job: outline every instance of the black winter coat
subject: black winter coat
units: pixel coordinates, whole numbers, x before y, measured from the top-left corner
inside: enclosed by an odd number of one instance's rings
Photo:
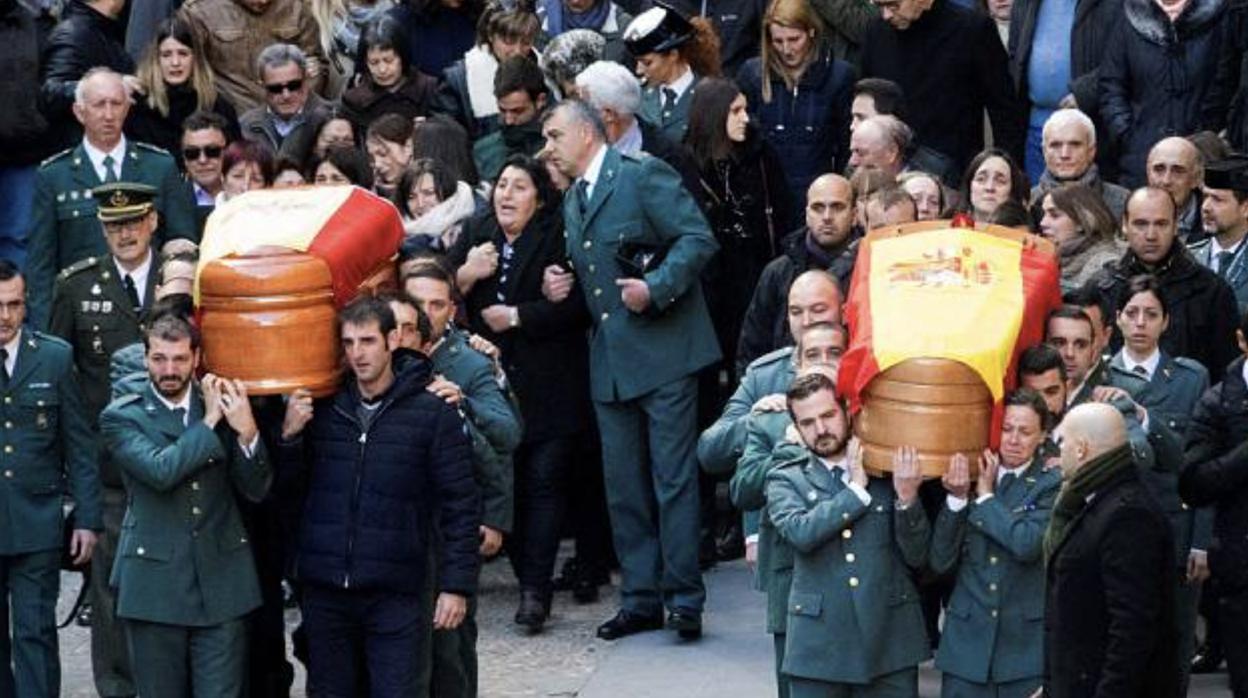
[[[1099,75],[1100,114],[1118,155],[1118,182],[1131,189],[1146,183],[1145,163],[1148,152],[1157,141],[1169,136],[1185,136],[1201,129],[1203,122],[1202,110],[1215,77],[1222,37],[1220,26],[1225,16],[1225,0],[1192,0],[1173,24],[1153,0],[1125,0],[1123,7],[1125,18],[1110,34]]]
[[[1226,137],[1234,150],[1240,152],[1248,151],[1248,0],[1232,0],[1227,10],[1227,15],[1221,25],[1222,35],[1217,73],[1209,92],[1204,111],[1205,127],[1216,132],[1226,131]]]
[[[770,143],[763,139],[751,125],[747,131],[747,140],[733,149],[733,156],[723,161],[702,163],[699,185],[693,194],[706,216],[720,248],[701,274],[708,307],[726,361],[733,360],[744,317],[764,267],[782,251],[782,234],[792,228],[796,206],[785,180],[780,157]]]
[[[1016,93],[1008,71],[1008,59],[994,21],[981,12],[956,6],[952,0],[936,0],[932,7],[905,30],[900,32],[878,17],[869,25],[862,47],[861,76],[891,79],[902,87],[908,104],[906,122],[914,129],[918,143],[950,157],[960,172],[983,147],[984,130],[978,127],[987,108],[995,144],[1022,162],[1026,127],[1026,109]]]
[[[135,64],[124,48],[124,24],[99,13],[81,0],[69,0],[62,13],[61,20],[51,32],[44,53],[41,74],[43,103],[46,116],[53,125],[54,134],[53,139],[60,148],[72,147],[81,139],[82,129],[71,111],[77,82],[90,68],[104,66],[122,74],[134,74]]]
[[[4,0],[0,5],[0,62],[5,68],[0,74],[0,166],[26,166],[35,164],[54,152],[54,144],[50,142],[48,135],[49,123],[40,110],[40,95],[39,64],[43,45],[53,21],[46,13],[37,17],[16,0]]]
[[[1179,479],[1179,493],[1190,506],[1211,506],[1215,508],[1214,541],[1208,552],[1210,566],[1217,578],[1219,587],[1230,594],[1248,590],[1248,390],[1243,377],[1244,358],[1240,357],[1228,366],[1223,381],[1208,390],[1197,405],[1188,426],[1185,449],[1185,467]]]
[[[405,80],[398,90],[392,91],[376,87],[367,79],[344,93],[341,99],[344,113],[355,126],[358,133],[365,133],[374,120],[385,114],[396,113],[408,119],[428,116],[437,90],[437,79],[414,70]]]
[[[1128,300],[1124,296],[1131,277],[1145,273],[1155,274],[1166,292],[1170,324],[1160,339],[1160,348],[1172,356],[1192,358],[1209,370],[1211,383],[1220,380],[1225,367],[1238,353],[1235,338],[1239,315],[1234,293],[1227,283],[1195,260],[1182,244],[1176,241],[1168,258],[1150,270],[1129,250],[1122,259],[1100,272],[1091,282],[1101,288],[1119,308]],[[1113,354],[1121,348],[1123,341],[1120,330],[1116,327],[1111,342]]]
[[[198,109],[198,96],[188,84],[168,88],[169,113],[166,117],[150,106],[141,98],[132,106],[125,125],[126,135],[133,140],[156,146],[169,151],[174,157],[180,169],[185,169],[181,152],[181,133],[183,121]],[[211,110],[224,118],[229,126],[225,135],[228,143],[240,138],[237,114],[233,106],[219,94]]]
[[[428,358],[406,349],[394,352],[395,383],[384,393],[367,429],[362,429],[357,412],[361,399],[353,377],[333,396],[314,403],[314,416],[297,441],[281,444],[281,463],[285,482],[298,482],[306,494],[300,523],[295,568],[301,582],[338,588],[416,594],[423,589],[431,545],[437,552],[437,591],[473,595],[479,570],[478,529],[482,516],[480,494],[473,475],[471,446],[462,417],[441,399],[426,390],[432,371]]]
[[[806,271],[822,267],[807,248],[808,229],[804,226],[784,239],[784,253],[767,264],[758,281],[743,320],[735,361],[737,376],[743,376],[749,363],[769,352],[792,344],[794,340],[790,333],[787,316],[787,294],[794,279]],[[840,282],[842,297],[847,293],[857,253],[857,237],[851,233],[851,239],[840,248],[831,252],[832,262],[828,269]]]
[[[505,283],[500,269],[493,276],[477,282],[465,298],[467,320],[472,330],[499,346],[504,369],[519,403],[524,429],[524,444],[578,434],[587,429],[590,412],[587,338],[590,320],[583,293],[576,292],[560,303],[549,302],[541,292],[543,273],[548,265],[563,263],[567,256],[559,205],[549,206],[551,214],[536,216],[516,240]],[[491,241],[502,256],[505,238],[492,212],[468,221],[455,246],[448,252],[448,264],[456,269],[465,262],[469,248]],[[517,306],[521,326],[495,334],[481,318],[482,309],[499,303]]]
[[[1046,697],[1051,698],[1084,698],[1116,696],[1124,698],[1173,698],[1180,695],[1175,598],[1178,583],[1169,523],[1135,468],[1131,467],[1103,487],[1069,525],[1068,534],[1047,562],[1044,643]]]
[[[842,171],[848,160],[849,128],[855,75],[852,66],[833,57],[829,48],[822,47],[817,58],[805,71],[793,90],[787,89],[784,80],[768,72],[766,78],[771,84],[771,101],[764,101],[762,93],[765,67],[758,57],[746,62],[738,76],[738,83],[747,99],[752,120],[779,155],[791,194],[803,197],[811,182],[822,173]]]

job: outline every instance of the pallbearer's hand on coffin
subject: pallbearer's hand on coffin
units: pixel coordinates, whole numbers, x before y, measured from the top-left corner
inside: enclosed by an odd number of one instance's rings
[[[313,401],[310,391],[303,389],[297,389],[288,398],[282,429],[282,439],[288,441],[299,435],[313,416]]]
[[[958,452],[951,456],[949,466],[942,478],[942,485],[949,495],[955,498],[963,500],[967,499],[970,490],[969,461],[963,453]]]
[[[982,497],[995,494],[995,486],[1000,465],[1000,456],[986,448],[979,460],[979,475],[976,484],[977,496]]]
[[[917,497],[919,486],[922,480],[920,463],[917,448],[910,446],[900,446],[893,455],[893,482],[898,501],[898,506],[905,508],[913,504]]]

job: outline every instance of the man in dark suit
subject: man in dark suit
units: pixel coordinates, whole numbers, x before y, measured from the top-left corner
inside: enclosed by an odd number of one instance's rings
[[[1180,694],[1174,597],[1177,580],[1170,524],[1135,467],[1123,417],[1114,406],[1091,402],[1071,409],[1057,429],[1064,485],[1056,503],[1044,543],[1047,571],[1045,637],[1045,694],[1054,698],[1115,695],[1170,697]]]
[[[563,206],[570,269],[548,266],[543,291],[555,303],[567,297],[578,280],[596,326],[590,345],[590,388],[602,438],[604,470],[615,545],[622,567],[621,611],[599,628],[598,636],[608,640],[663,626],[662,607],[669,608],[668,626],[687,639],[700,637],[705,592],[698,566],[698,506],[696,446],[697,372],[720,358],[698,276],[717,248],[706,221],[674,170],[656,158],[624,156],[606,144],[606,130],[597,111],[584,102],[570,99],[553,110],[544,125],[549,162],[576,183]]]

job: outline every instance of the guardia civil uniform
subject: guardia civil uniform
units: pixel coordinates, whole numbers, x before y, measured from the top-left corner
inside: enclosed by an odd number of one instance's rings
[[[434,372],[460,387],[463,394],[461,405],[472,441],[474,474],[482,494],[483,511],[482,524],[505,534],[511,532],[514,511],[513,466],[511,455],[520,443],[522,432],[520,421],[495,373],[493,363],[486,357],[469,346],[463,333],[449,325],[442,340],[432,352],[430,359]],[[448,698],[474,698],[478,691],[478,667],[476,649],[478,627],[475,620],[476,600],[470,597],[468,612],[460,626],[450,630],[434,630],[427,624],[428,641],[421,643],[427,658],[420,663],[419,694]],[[434,608],[436,581],[431,577],[425,607]],[[438,566],[429,565],[431,576]]]
[[[924,510],[918,499],[905,509],[898,508],[892,480],[872,477],[861,494],[847,483],[843,468],[834,473],[821,458],[809,454],[780,465],[766,475],[767,512],[778,533],[795,551],[792,588],[789,598],[784,673],[789,676],[792,698],[917,697],[917,665],[931,655],[923,615],[911,574],[928,560],[930,527]]]
[[[794,379],[796,370],[793,347],[785,347],[759,357],[749,364],[737,388],[727,402],[720,417],[699,436],[697,452],[699,464],[704,471],[713,474],[732,473],[737,467],[746,445],[747,422],[754,404],[760,399],[768,395],[786,393]]]
[[[935,573],[956,575],[956,582],[945,613],[945,621],[935,664],[943,672],[942,691],[943,698],[1026,698],[1043,684],[1044,563],[1041,546],[1061,480],[1060,469],[1045,470],[1041,456],[1028,464],[1012,470],[1001,468],[993,495],[979,498],[972,489],[969,501],[949,497],[937,516],[931,541],[930,566]]]
[[[1182,453],[1158,449],[1158,455],[1168,460],[1142,472],[1143,478],[1169,520],[1175,546],[1175,560],[1180,569],[1176,594],[1176,611],[1179,627],[1179,666],[1185,686],[1195,646],[1196,619],[1201,585],[1186,582],[1187,562],[1191,551],[1208,551],[1213,538],[1213,509],[1209,507],[1193,508],[1181,500],[1178,490],[1178,478],[1184,464]],[[1200,398],[1209,387],[1209,374],[1202,364],[1185,357],[1173,357],[1157,348],[1156,354],[1143,364],[1136,364],[1121,350],[1108,363],[1107,383],[1130,389],[1133,399],[1148,410],[1150,423],[1155,420],[1172,432],[1181,444],[1186,433],[1188,422]]]
[[[1248,243],[1248,236],[1224,247],[1216,243],[1213,236],[1207,236],[1187,247],[1199,264],[1213,271],[1229,285],[1233,291],[1241,314],[1248,308]],[[1228,159],[1209,163],[1205,168],[1204,184],[1211,189],[1225,190],[1242,195],[1248,194],[1248,158],[1240,155]]]
[[[97,218],[97,187],[108,182],[109,177],[101,178],[82,143],[43,161],[37,173],[26,267],[31,325],[41,329],[47,326],[53,285],[59,271],[84,258],[108,256],[101,226]],[[145,144],[123,139],[124,157],[113,163],[117,181],[143,184],[155,190],[154,204],[161,221],[152,245],[158,249],[163,242],[177,237],[198,241],[193,199],[190,190],[180,175],[173,157],[164,150]]]
[[[73,375],[72,353],[68,344],[57,338],[24,328],[6,347],[5,377],[0,375],[0,536],[0,578],[5,580],[0,612],[8,641],[0,644],[0,695],[36,698],[58,698],[61,675],[55,614],[60,585],[63,503],[67,483],[75,503],[75,528],[93,530],[102,528],[96,462],[96,444],[83,400]]]
[[[604,475],[614,543],[622,567],[621,610],[640,618],[661,618],[662,608],[700,617],[705,593],[698,565],[699,508],[697,486],[696,439],[697,372],[721,358],[700,284],[699,273],[718,248],[705,219],[673,168],[655,158],[624,156],[604,143],[563,204],[568,258],[595,325],[590,344],[590,385],[602,441]],[[650,306],[636,314],[624,306],[616,281],[626,276],[620,257],[635,247],[666,252],[663,261],[643,274],[650,293]]]
[[[648,84],[643,88],[639,115],[643,121],[655,127],[673,143],[682,143],[688,126],[690,110],[699,77],[690,70],[667,85]],[[695,32],[689,21],[677,11],[667,5],[657,5],[638,15],[626,28],[623,35],[625,46],[633,57],[676,50],[691,40]]]
[[[107,250],[101,257],[92,256],[76,262],[58,274],[52,298],[49,332],[71,343],[75,368],[92,428],[111,397],[110,362],[114,351],[141,341],[146,310],[136,310],[122,280],[121,270]],[[114,614],[116,604],[114,592],[108,585],[126,503],[126,494],[120,472],[107,453],[100,453],[98,469],[101,486],[103,530],[95,549],[91,582],[92,668],[98,693],[105,696],[127,696],[135,693],[124,633]],[[101,201],[93,215],[123,222],[146,215],[155,205],[156,190],[139,184],[117,183],[95,188],[92,199]],[[154,251],[150,250],[143,269],[147,279],[135,287],[142,286],[141,303],[149,307],[154,296],[157,273]]]
[[[259,503],[272,483],[272,469],[259,437],[245,449],[223,418],[213,430],[202,421],[206,409],[198,385],[192,384],[186,408],[170,408],[149,381],[140,392],[122,396],[108,406],[99,420],[105,448],[121,470],[129,497],[118,554],[109,583],[117,588],[117,615],[124,620],[135,668],[135,682],[139,695],[166,698],[244,695],[246,662],[246,614],[261,605],[261,596],[253,556],[235,496]]]
[[[782,671],[787,628],[788,601],[792,583],[794,556],[792,547],[778,534],[768,515],[766,496],[766,477],[776,465],[803,457],[804,447],[783,441],[785,433],[792,421],[787,411],[751,413],[745,420],[746,443],[736,471],[730,481],[730,496],[734,505],[747,514],[746,535],[757,535],[757,585],[767,596],[766,629],[773,637],[779,698],[789,698],[789,683]]]

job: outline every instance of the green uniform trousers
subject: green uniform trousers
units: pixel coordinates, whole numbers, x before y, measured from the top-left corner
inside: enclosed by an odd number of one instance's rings
[[[241,698],[244,694],[247,658],[247,623],[242,617],[219,625],[203,627],[193,627],[144,622],[128,619],[124,621],[130,652],[136,667],[135,680],[140,696],[166,698]]]
[[[91,626],[91,651],[93,674],[96,690],[104,698],[135,696],[136,692],[125,634],[120,620],[115,616],[116,592],[109,584],[126,506],[125,489],[101,486],[101,509],[104,529],[99,535],[92,559],[92,573],[89,599],[92,605]]]
[[[437,556],[434,546],[430,546],[430,555],[422,601],[428,622],[422,624],[420,632],[424,635],[420,644],[422,656],[417,668],[417,698],[476,698],[478,687],[478,666],[476,648],[478,629],[475,619],[477,604],[476,597],[469,598],[465,618],[459,627],[453,630],[433,630],[432,622],[437,600],[436,577]]]
[[[59,591],[60,551],[53,550],[0,556],[0,583],[7,597],[6,603],[0,603],[0,620],[7,631],[0,639],[0,698],[57,698],[60,694],[61,675],[55,612]]]
[[[786,633],[774,633],[773,638],[775,657],[775,670],[777,681],[777,694],[778,698],[790,698],[789,677],[782,672],[782,668],[785,654]]]
[[[945,672],[942,678],[942,698],[1029,698],[1043,683],[1043,678],[1038,676],[1030,678],[998,683],[994,682],[982,683],[971,682]]]
[[[916,667],[894,672],[877,677],[869,684],[834,683],[789,676],[791,698],[918,698],[918,671]]]

